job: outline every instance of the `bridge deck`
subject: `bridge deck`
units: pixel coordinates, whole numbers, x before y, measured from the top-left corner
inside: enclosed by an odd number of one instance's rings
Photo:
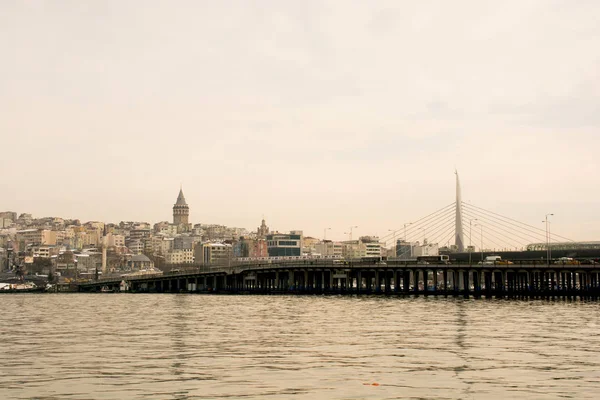
[[[491,295],[499,296],[509,294],[536,295],[600,295],[600,266],[595,264],[585,265],[557,264],[546,265],[541,263],[521,262],[510,264],[415,264],[398,262],[382,263],[354,262],[341,263],[303,261],[291,263],[242,264],[233,266],[204,267],[170,274],[107,278],[78,285],[80,291],[99,291],[103,289],[137,292],[202,292],[243,293],[344,293],[359,294],[364,293],[454,295],[458,294]]]

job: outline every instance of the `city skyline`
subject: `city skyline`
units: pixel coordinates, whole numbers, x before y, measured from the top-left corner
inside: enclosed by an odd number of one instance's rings
[[[0,40],[8,52],[0,68],[0,130],[3,134],[0,169],[7,172],[0,181],[0,209],[49,216],[104,221],[136,220],[152,222],[169,220],[174,194],[182,182],[193,223],[214,223],[253,229],[263,216],[278,231],[300,230],[317,238],[329,226],[328,237],[342,241],[349,226],[357,226],[355,234],[383,235],[454,201],[454,167],[460,172],[464,201],[543,228],[544,214],[553,213],[552,230],[574,240],[600,240],[600,222],[598,162],[600,91],[597,76],[600,64],[597,54],[600,30],[596,20],[600,5],[592,2],[567,3],[538,1],[498,3],[489,1],[449,3],[343,2],[333,3],[281,1],[259,10],[251,5],[185,3],[176,9],[162,2],[129,3],[111,2],[80,4],[57,2],[3,3],[0,21],[6,33]]]
[[[347,228],[343,238],[332,237],[330,233],[328,240],[341,241],[351,239],[353,232],[355,241],[360,236],[381,238],[384,245],[394,246],[395,240],[406,239],[410,242],[434,243],[444,246],[456,245],[458,252],[465,251],[463,246],[470,245],[480,248],[484,245],[482,229],[480,239],[476,233],[472,235],[473,223],[475,223],[476,230],[483,225],[486,231],[485,249],[494,250],[523,249],[526,245],[544,242],[539,237],[543,229],[513,219],[462,201],[458,174],[456,170],[456,202],[445,206],[425,216],[403,224],[403,228],[389,229],[383,234],[357,231],[360,227],[355,225]],[[193,226],[227,226],[220,223],[210,222],[189,222],[190,208],[186,201],[182,185],[172,208],[172,221],[166,220],[155,221],[149,220],[135,220],[127,219],[118,221],[106,220],[87,220],[75,217],[71,218],[58,215],[35,216],[30,213],[25,213],[34,219],[61,218],[67,220],[78,220],[82,224],[92,224],[96,222],[113,225],[139,223],[157,226],[166,224],[177,228],[179,234],[190,234]],[[546,240],[553,242],[565,242],[573,239],[567,238],[560,232],[553,232],[548,238],[551,222],[548,217],[555,217],[552,213],[545,216]],[[327,231],[332,233],[333,227],[325,227],[323,231],[323,236],[306,234],[307,238],[327,239]],[[227,228],[244,230],[249,233],[254,229],[243,226],[230,224]],[[271,231],[277,233],[300,231],[305,232],[303,228],[282,230],[276,228]],[[452,232],[448,228],[448,217],[454,221]],[[266,228],[263,214],[260,230]],[[449,231],[455,236],[454,241],[449,237],[445,237]],[[462,215],[464,206],[467,207],[467,216]],[[462,203],[462,207],[456,207],[457,202]],[[15,210],[5,210],[5,214]],[[18,217],[22,212],[14,212]],[[537,234],[530,228],[537,229]]]

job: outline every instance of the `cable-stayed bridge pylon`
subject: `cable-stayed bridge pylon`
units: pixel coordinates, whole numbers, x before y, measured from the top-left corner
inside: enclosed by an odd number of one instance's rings
[[[452,252],[509,251],[525,251],[529,245],[534,244],[539,247],[552,248],[554,242],[574,242],[573,240],[552,232],[548,229],[522,222],[489,210],[462,201],[461,194],[460,180],[456,171],[456,201],[441,208],[421,218],[404,223],[401,227],[380,239],[387,247],[396,249],[394,254],[398,257],[406,257],[408,253],[412,254],[414,246],[428,246]]]

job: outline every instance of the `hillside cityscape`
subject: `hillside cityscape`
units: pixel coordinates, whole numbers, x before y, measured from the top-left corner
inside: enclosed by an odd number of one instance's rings
[[[171,222],[163,221],[152,224],[147,222],[125,221],[110,223],[53,217],[35,218],[29,213],[18,214],[12,211],[0,212],[0,264],[4,273],[15,274],[19,277],[35,275],[54,281],[69,282],[75,280],[97,279],[100,275],[120,274],[159,273],[181,268],[204,265],[226,265],[231,262],[272,257],[324,257],[335,258],[390,257],[410,258],[425,255],[437,255],[441,251],[453,251],[455,246],[440,248],[437,243],[419,242],[409,242],[399,239],[389,247],[376,236],[363,236],[353,239],[351,229],[347,241],[326,240],[327,228],[322,238],[304,236],[303,231],[279,232],[268,227],[264,218],[255,230],[214,224],[190,223],[189,218],[190,208],[181,189],[173,207],[173,218]]]

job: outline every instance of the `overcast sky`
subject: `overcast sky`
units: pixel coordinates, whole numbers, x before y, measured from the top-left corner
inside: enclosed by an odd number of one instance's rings
[[[43,1],[5,0],[0,3],[0,210],[32,213],[34,217],[57,216],[109,222],[169,220],[181,183],[191,211],[191,223],[213,223],[256,229],[263,215],[272,229],[303,229],[306,235],[321,236],[325,227],[331,227],[327,238],[342,239],[349,226],[358,225],[354,235],[385,234],[454,201],[454,168],[460,172],[464,201],[540,227],[546,213],[554,213],[551,229],[571,239],[600,241],[600,1],[304,1]]]

